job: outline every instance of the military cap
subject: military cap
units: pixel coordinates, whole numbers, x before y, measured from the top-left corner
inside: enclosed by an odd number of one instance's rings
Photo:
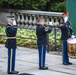
[[[14,20],[14,16],[7,16],[7,20]]]
[[[68,12],[63,12],[62,15],[68,15],[70,13]]]
[[[40,22],[42,19],[43,21],[43,16],[40,17],[35,21]]]

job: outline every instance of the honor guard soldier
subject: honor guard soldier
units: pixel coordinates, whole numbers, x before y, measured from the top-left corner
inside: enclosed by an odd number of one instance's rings
[[[16,51],[16,39],[17,27],[16,22],[14,18],[14,16],[8,16],[8,23],[6,27],[6,30],[5,30],[7,38],[5,46],[8,50],[8,66],[7,73],[10,74],[17,74],[18,72],[19,71],[15,71],[15,65]]]
[[[70,22],[68,20],[68,12],[64,12],[62,15],[63,19],[61,23],[60,21],[61,34],[62,46],[62,53],[63,61],[63,65],[72,65],[71,61],[70,63],[69,60],[68,54],[67,43],[67,39],[71,37],[73,31],[71,27]]]
[[[39,69],[42,70],[47,70],[49,68],[45,66],[45,64],[46,52],[47,38],[47,33],[51,33],[52,29],[52,25],[51,27],[45,27],[44,24],[44,19],[42,15],[37,21],[36,33],[37,37],[37,43],[38,47],[39,59]]]

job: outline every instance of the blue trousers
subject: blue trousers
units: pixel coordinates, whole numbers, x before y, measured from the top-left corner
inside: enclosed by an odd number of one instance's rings
[[[16,49],[9,49],[8,47],[8,67],[7,71],[8,73],[14,71],[15,71],[15,59],[16,53]]]
[[[69,62],[68,51],[67,46],[67,42],[68,41],[64,40],[62,42],[62,51],[63,63],[68,62]]]
[[[38,46],[39,58],[39,67],[45,67],[45,63],[46,51],[46,46]]]

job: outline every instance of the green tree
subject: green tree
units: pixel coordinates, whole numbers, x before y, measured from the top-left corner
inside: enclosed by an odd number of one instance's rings
[[[66,2],[64,1],[65,2],[61,2],[55,3],[51,6],[50,11],[61,12],[66,11]]]
[[[4,8],[7,9],[5,8],[12,9],[19,9],[32,10],[38,10],[49,11],[65,11],[65,4],[65,0],[0,0],[0,8]],[[63,10],[63,9],[64,9],[64,10]]]

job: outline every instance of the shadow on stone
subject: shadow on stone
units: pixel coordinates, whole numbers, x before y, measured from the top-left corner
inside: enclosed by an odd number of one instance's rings
[[[17,75],[33,75],[35,74],[24,73],[22,73],[20,74]]]

